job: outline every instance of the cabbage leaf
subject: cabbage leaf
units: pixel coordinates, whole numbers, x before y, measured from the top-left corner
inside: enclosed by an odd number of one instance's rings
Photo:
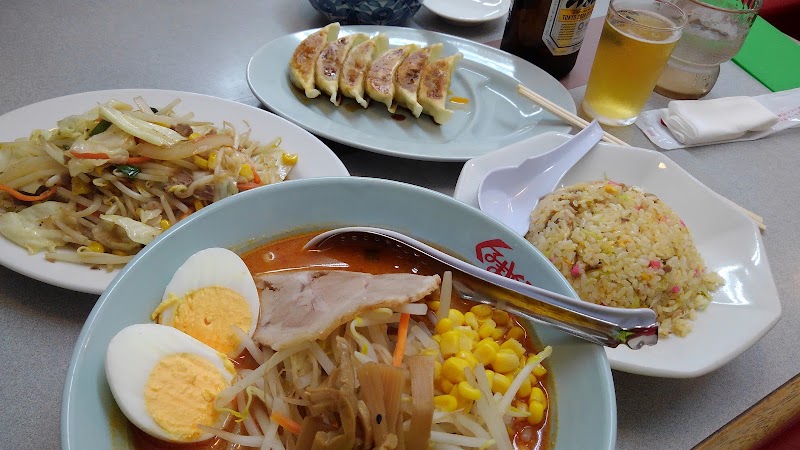
[[[129,239],[137,243],[145,245],[150,242],[161,233],[161,229],[143,223],[134,219],[117,215],[100,215],[101,219],[115,224],[124,229]]]
[[[0,234],[20,246],[25,248],[32,254],[45,250],[52,252],[58,247],[67,244],[63,237],[63,232],[53,227],[48,227],[43,224],[43,220],[50,217],[57,217],[63,214],[62,203],[53,201],[49,201],[33,205],[19,212],[10,212],[0,215]]]

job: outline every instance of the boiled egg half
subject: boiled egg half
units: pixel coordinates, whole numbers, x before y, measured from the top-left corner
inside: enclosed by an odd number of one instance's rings
[[[237,254],[224,248],[209,248],[193,254],[176,272],[166,288],[161,303],[151,317],[160,324],[167,325],[180,330],[232,358],[238,356],[243,350],[245,345],[241,334],[232,328],[236,327],[251,338],[257,326],[260,306],[256,285],[246,265]]]
[[[136,324],[123,329],[111,341],[107,349],[105,371],[112,394],[123,413],[135,426],[152,436],[165,441],[187,443],[210,439],[212,435],[201,430],[197,424],[221,428],[227,416],[214,407],[215,397],[224,389],[231,385],[235,370],[232,364],[225,356],[194,338],[174,328],[156,324]]]

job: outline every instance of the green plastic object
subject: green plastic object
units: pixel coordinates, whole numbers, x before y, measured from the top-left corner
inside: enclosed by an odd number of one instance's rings
[[[787,90],[800,87],[800,44],[776,28],[760,17],[757,17],[741,49],[733,59],[733,61],[773,92]]]

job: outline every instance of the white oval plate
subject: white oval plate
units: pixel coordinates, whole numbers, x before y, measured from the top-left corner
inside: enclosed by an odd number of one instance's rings
[[[384,105],[374,102],[365,110],[351,99],[347,99],[337,108],[324,95],[310,100],[290,83],[288,73],[288,64],[294,50],[305,37],[317,30],[308,30],[285,36],[269,42],[255,53],[248,64],[247,79],[252,92],[267,108],[317,135],[351,146],[379,153],[411,159],[441,161],[465,161],[534,135],[549,131],[569,132],[570,127],[516,92],[516,86],[521,83],[570,111],[575,113],[575,104],[568,92],[558,81],[542,70],[522,59],[494,48],[456,37],[428,31],[396,27],[372,26],[345,26],[339,36],[359,32],[374,35],[381,32],[386,33],[392,46],[411,44],[426,45],[440,42],[444,44],[443,57],[460,51],[464,56],[453,76],[451,88],[452,95],[469,99],[469,104],[457,110],[450,121],[440,127],[424,114],[418,120],[409,112],[399,107],[398,112],[406,116],[404,121],[393,120]],[[449,102],[448,109],[459,107]]]
[[[478,24],[497,19],[505,15],[508,11],[511,4],[511,0],[425,0],[423,5],[435,14],[447,21],[459,25],[471,25]]]
[[[114,99],[132,103],[133,97],[142,96],[153,107],[165,105],[178,97],[183,101],[175,108],[179,112],[194,112],[196,119],[214,122],[219,127],[224,119],[238,127],[243,127],[245,120],[252,129],[251,137],[264,143],[280,135],[283,148],[299,155],[298,165],[290,172],[289,179],[334,176],[348,176],[349,172],[335,154],[323,143],[308,132],[281,118],[260,109],[229,100],[193,93],[165,90],[139,89],[126,89],[89,92],[59,97],[23,107],[0,116],[0,142],[10,141],[28,136],[36,128],[47,129],[54,128],[57,121],[67,116],[84,113],[99,103]],[[23,275],[54,285],[75,291],[97,294],[102,293],[119,271],[94,270],[87,266],[68,262],[47,262],[42,253],[33,255],[0,235],[0,264]]]
[[[699,313],[692,330],[685,338],[670,336],[654,346],[633,351],[625,346],[606,350],[612,369],[643,375],[676,378],[688,378],[703,375],[724,365],[753,345],[777,322],[781,315],[781,306],[759,230],[754,223],[723,198],[697,180],[666,156],[650,150],[600,143],[566,174],[561,186],[606,178],[638,187],[659,197],[682,218],[693,235],[695,243],[709,270],[716,272],[724,278],[726,284],[713,294],[712,302],[705,311]],[[495,168],[520,164],[524,158],[548,151],[569,139],[569,134],[547,133],[527,141],[469,161],[465,165],[458,180],[454,195],[456,199],[476,207],[478,186],[487,172]]]

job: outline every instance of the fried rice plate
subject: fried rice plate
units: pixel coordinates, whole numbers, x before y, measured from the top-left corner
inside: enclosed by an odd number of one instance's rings
[[[548,257],[573,286],[582,300],[602,305],[629,308],[648,307],[654,310],[660,323],[659,333],[662,338],[672,334],[683,336],[690,332],[697,312],[705,309],[711,300],[711,293],[725,283],[718,274],[708,271],[687,227],[675,212],[654,195],[635,187],[609,181],[593,181],[564,187],[543,198],[531,214],[531,226],[525,237]]]

